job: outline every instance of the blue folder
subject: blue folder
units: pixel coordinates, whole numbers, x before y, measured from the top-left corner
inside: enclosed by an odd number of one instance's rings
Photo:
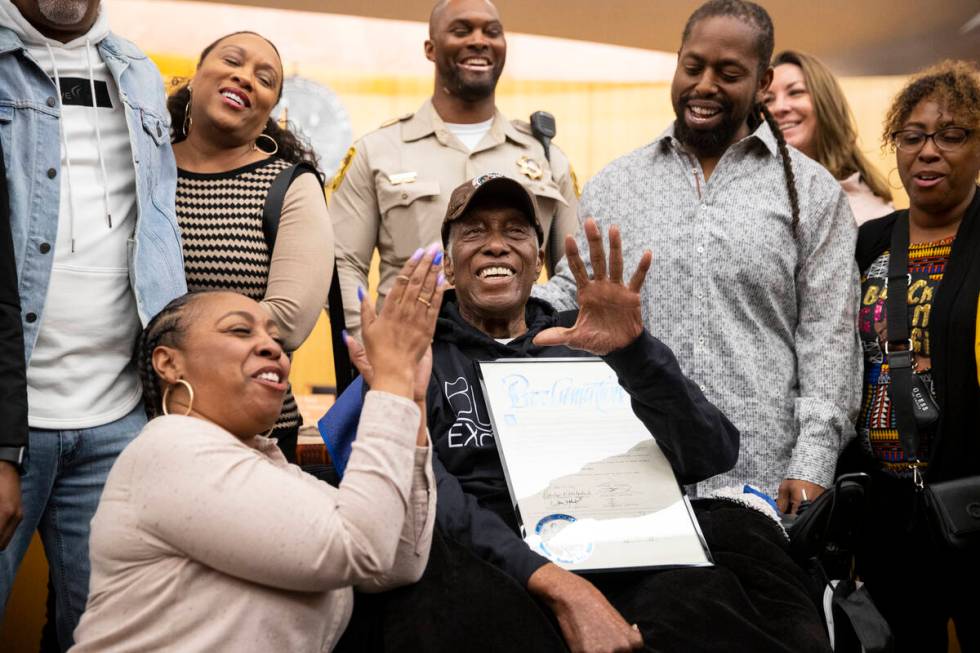
[[[364,393],[363,378],[359,376],[344,390],[333,405],[318,422],[318,429],[327,449],[338,476],[342,477],[349,459],[359,423]]]

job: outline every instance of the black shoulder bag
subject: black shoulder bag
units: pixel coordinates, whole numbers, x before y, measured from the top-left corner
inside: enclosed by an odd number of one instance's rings
[[[328,312],[331,329],[331,339],[336,379],[336,390],[338,397],[353,379],[352,366],[346,344],[343,340],[342,331],[346,329],[338,271],[335,264],[328,294]],[[274,249],[283,205],[288,188],[297,177],[305,173],[313,173],[322,184],[321,176],[313,166],[305,162],[299,162],[288,167],[281,171],[274,180],[267,195],[263,210],[263,233],[271,255]]]
[[[920,429],[932,427],[939,421],[940,412],[929,388],[922,378],[914,372],[914,359],[909,331],[907,296],[910,279],[908,271],[909,225],[908,214],[903,212],[895,222],[892,232],[889,259],[887,309],[887,339],[885,350],[889,366],[890,381],[889,392],[895,412],[897,429],[903,449],[913,471],[913,479],[917,490],[923,494],[929,517],[940,540],[953,549],[980,548],[980,477],[976,476],[925,485],[921,470],[924,465],[918,458]],[[892,350],[897,346],[905,346],[900,350]]]

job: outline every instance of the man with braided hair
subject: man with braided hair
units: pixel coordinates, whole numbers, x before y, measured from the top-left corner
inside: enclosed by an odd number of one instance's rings
[[[773,23],[764,8],[743,0],[709,0],[692,14],[684,28],[671,94],[677,120],[655,141],[613,162],[588,183],[581,199],[580,217],[594,216],[602,228],[618,223],[623,233],[625,265],[634,266],[645,248],[653,249],[654,264],[643,292],[644,324],[675,352],[686,374],[697,382],[708,398],[726,413],[742,434],[738,464],[733,470],[700,484],[701,494],[732,484],[752,483],[776,498],[782,511],[794,512],[802,500],[815,498],[832,480],[838,454],[852,435],[860,392],[860,352],[855,328],[858,276],[852,257],[857,232],[841,187],[822,167],[788,146],[761,101],[772,78]],[[534,292],[560,309],[575,307],[575,283],[565,263],[548,285]]]

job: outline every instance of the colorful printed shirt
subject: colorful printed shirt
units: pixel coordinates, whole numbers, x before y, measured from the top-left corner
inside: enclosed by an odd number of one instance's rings
[[[882,347],[887,331],[886,286],[889,263],[889,252],[885,251],[862,274],[862,302],[859,317],[859,329],[865,361],[864,393],[858,423],[858,433],[866,449],[888,469],[899,473],[908,472],[906,457],[901,445],[888,389],[890,384],[889,367]],[[916,370],[931,389],[931,353],[928,328],[931,309],[950,254],[954,237],[937,241],[910,245],[908,257],[908,269],[911,279],[908,290],[908,317]],[[928,461],[931,434],[923,431],[920,435],[919,460]]]

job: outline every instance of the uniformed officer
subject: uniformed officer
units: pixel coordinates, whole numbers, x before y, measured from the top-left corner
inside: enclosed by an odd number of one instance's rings
[[[434,95],[415,113],[401,116],[356,142],[334,184],[330,210],[337,242],[337,261],[348,329],[353,335],[359,332],[358,286],[367,289],[368,271],[374,248],[381,254],[379,296],[383,299],[405,261],[418,248],[437,241],[451,191],[466,180],[494,171],[519,180],[535,195],[539,208],[539,219],[545,233],[546,260],[550,271],[562,256],[564,236],[578,230],[576,184],[566,156],[555,146],[550,146],[550,162],[527,122],[507,120],[495,107],[495,88],[506,58],[506,39],[497,9],[487,0],[443,0],[432,10],[425,49],[426,57],[435,64]]]

